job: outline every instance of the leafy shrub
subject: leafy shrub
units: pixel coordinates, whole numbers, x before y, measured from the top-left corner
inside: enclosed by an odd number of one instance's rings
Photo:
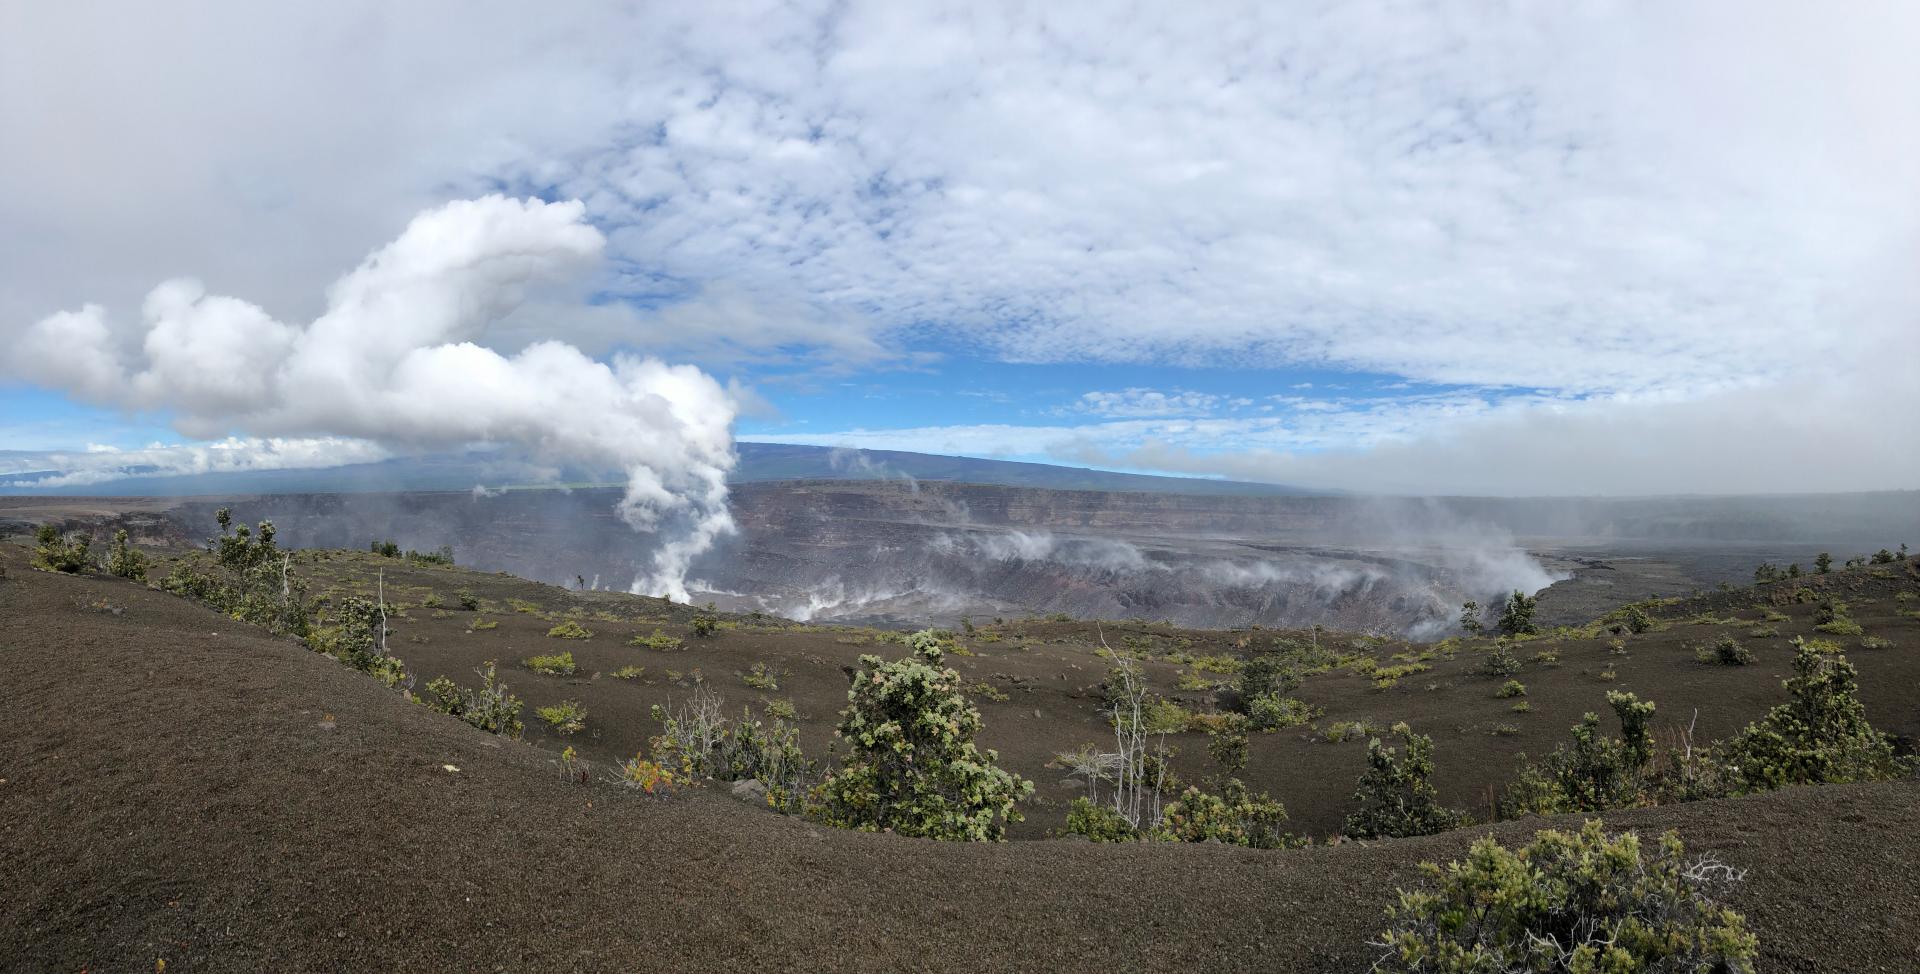
[[[1531,712],[1532,708],[1529,702],[1525,700],[1518,700],[1510,708],[1511,712],[1518,713],[1526,713]]]
[[[675,709],[656,705],[651,714],[662,725],[662,733],[649,741],[654,760],[676,769],[681,780],[711,779],[725,781],[756,779],[766,786],[769,805],[783,812],[798,811],[816,770],[800,749],[798,728],[787,718],[776,716],[773,706],[766,708],[770,724],[754,718],[750,709],[743,708],[740,719],[728,720],[722,712],[720,698],[704,686],[697,686],[690,698]]]
[[[1652,701],[1641,701],[1632,693],[1610,692],[1605,696],[1622,727],[1622,737],[1613,739],[1599,733],[1599,716],[1588,712],[1572,730],[1572,746],[1563,745],[1537,764],[1525,763],[1500,802],[1502,816],[1600,811],[1643,804],[1647,799],[1646,775],[1653,753],[1648,725],[1656,708]]]
[[[1890,640],[1883,637],[1875,636],[1863,636],[1859,642],[1860,648],[1873,650],[1891,648],[1893,644]]]
[[[1381,735],[1380,728],[1369,719],[1364,718],[1356,721],[1337,721],[1330,724],[1322,734],[1324,739],[1330,743],[1339,743],[1350,740],[1364,740]]]
[[[551,655],[537,655],[524,659],[522,664],[534,672],[546,675],[569,676],[577,673],[577,668],[572,652],[567,652]]]
[[[1864,634],[1862,627],[1855,621],[1849,617],[1842,615],[1833,620],[1815,625],[1816,630],[1826,634],[1842,636],[1859,636]]]
[[[56,528],[50,524],[42,524],[36,534],[35,565],[47,570],[70,574],[77,574],[93,570],[90,551],[93,540],[91,535],[84,534],[69,540]]]
[[[771,692],[779,691],[779,680],[785,676],[786,672],[776,667],[771,667],[766,664],[757,662],[751,666],[750,671],[742,675],[743,682],[751,688]]]
[[[1770,638],[1777,637],[1779,633],[1777,627],[1770,625],[1760,625],[1749,629],[1746,634],[1750,638]]]
[[[1505,644],[1496,644],[1483,661],[1482,673],[1495,678],[1508,677],[1518,672],[1521,664]]]
[[[1721,748],[1720,759],[1745,790],[1756,791],[1797,784],[1893,779],[1908,771],[1907,763],[1895,757],[1889,738],[1872,727],[1857,696],[1857,671],[1830,641],[1794,639],[1796,675],[1783,682],[1792,699],[1771,709],[1765,717],[1738,733]]]
[[[614,776],[615,781],[651,796],[663,796],[672,792],[676,784],[674,776],[669,769],[645,757],[636,755],[622,763]]]
[[[1435,889],[1399,892],[1399,903],[1390,909],[1391,927],[1375,945],[1385,950],[1375,970],[1413,974],[1636,974],[1640,972],[1752,972],[1758,944],[1740,915],[1718,904],[1714,896],[1745,875],[1710,858],[1686,860],[1682,842],[1671,831],[1661,838],[1657,852],[1646,857],[1636,833],[1609,835],[1599,820],[1589,820],[1579,832],[1539,831],[1530,845],[1511,851],[1489,836],[1476,840],[1464,861],[1421,865]]]
[[[456,600],[461,609],[467,611],[478,611],[480,607],[480,600],[472,591],[462,589],[456,592]]]
[[[131,545],[128,532],[124,529],[119,529],[114,535],[109,551],[107,569],[110,574],[135,581],[142,581],[146,580],[149,564],[147,556]]]
[[[1298,688],[1302,677],[1288,661],[1273,653],[1259,653],[1246,660],[1242,665],[1235,684],[1241,713],[1250,713],[1253,700],[1269,696],[1283,696]]]
[[[162,590],[199,601],[235,619],[262,626],[275,634],[308,637],[311,627],[311,613],[302,584],[291,572],[291,555],[277,547],[272,521],[260,521],[256,530],[233,525],[230,510],[222,508],[215,515],[221,534],[207,543],[212,565],[197,557],[181,558],[161,583]]]
[[[456,717],[477,728],[497,735],[518,738],[524,729],[519,717],[524,701],[510,693],[506,684],[497,680],[495,662],[487,661],[485,669],[475,671],[484,678],[481,688],[477,690],[460,687],[444,675],[428,683],[422,702],[434,710]]]
[[[630,680],[636,680],[642,678],[645,673],[645,666],[626,665],[612,671],[609,675],[617,679]]]
[[[495,620],[476,620],[469,625],[469,630],[474,631],[484,631],[497,629],[500,623]]]
[[[1252,727],[1258,730],[1269,731],[1305,725],[1317,718],[1321,713],[1320,709],[1293,698],[1279,696],[1275,694],[1266,694],[1253,699],[1247,709]]]
[[[1117,842],[1132,841],[1139,838],[1138,832],[1126,818],[1109,805],[1096,803],[1083,796],[1074,799],[1070,806],[1065,829],[1070,834],[1081,835],[1095,842]]]
[[[1366,839],[1436,834],[1468,824],[1467,814],[1440,806],[1430,779],[1434,769],[1432,738],[1414,733],[1406,723],[1396,723],[1391,731],[1400,737],[1407,750],[1404,761],[1399,758],[1396,749],[1373,737],[1368,744],[1368,767],[1361,777],[1354,798],[1359,807],[1347,817],[1342,831],[1349,837]]]
[[[1152,837],[1163,841],[1212,842],[1265,849],[1281,848],[1304,844],[1283,831],[1288,816],[1283,805],[1264,794],[1252,795],[1238,779],[1228,778],[1221,793],[1207,792],[1196,786],[1188,786],[1175,801],[1166,807]]]
[[[1748,665],[1755,661],[1755,657],[1751,650],[1731,636],[1722,636],[1713,644],[1700,646],[1695,649],[1695,658],[1702,663],[1730,666]]]
[[[580,702],[575,700],[567,700],[555,705],[536,708],[536,713],[556,733],[571,735],[584,729],[587,712]]]
[[[568,620],[549,629],[546,635],[550,638],[577,639],[589,639],[594,634],[574,620]]]
[[[700,613],[692,617],[689,626],[690,631],[693,636],[701,638],[710,638],[717,635],[720,627],[718,618],[710,613]]]
[[[1648,612],[1639,605],[1627,605],[1622,612],[1622,620],[1627,630],[1634,634],[1642,634],[1653,628],[1654,623]]]
[[[1509,597],[1504,606],[1498,623],[1499,629],[1505,635],[1523,635],[1532,634],[1537,631],[1533,619],[1538,599],[1515,589]]]
[[[1481,618],[1481,605],[1475,600],[1468,600],[1462,604],[1459,619],[1459,624],[1463,630],[1472,635],[1479,635],[1484,627]]]
[[[1518,680],[1508,680],[1494,695],[1499,699],[1510,699],[1525,696],[1527,692],[1526,686]]]
[[[1032,793],[1033,784],[998,767],[996,751],[979,749],[973,740],[980,728],[980,712],[966,700],[958,672],[944,667],[940,640],[929,630],[906,637],[912,655],[894,662],[864,655],[855,674],[836,735],[850,747],[846,763],[820,786],[820,817],[829,824],[869,831],[883,831],[939,839],[980,841],[1002,839],[1006,823],[1020,818],[1014,803]]]
[[[657,629],[651,635],[643,636],[637,635],[628,641],[627,645],[635,647],[655,649],[661,651],[673,651],[682,647],[683,641],[679,638],[664,633]]]

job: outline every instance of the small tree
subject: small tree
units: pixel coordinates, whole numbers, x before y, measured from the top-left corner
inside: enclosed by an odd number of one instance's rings
[[[1515,589],[1509,597],[1504,607],[1498,624],[1501,632],[1508,635],[1534,634],[1536,630],[1533,618],[1538,599]]]
[[[1406,748],[1405,761],[1400,760],[1395,748],[1386,745],[1377,737],[1368,740],[1368,769],[1362,774],[1354,799],[1360,806],[1346,818],[1343,830],[1347,836],[1361,839],[1426,835],[1447,831],[1468,824],[1470,818],[1463,812],[1442,807],[1430,779],[1434,770],[1432,738],[1412,732],[1405,722],[1394,724],[1392,732],[1400,737]]]
[[[143,582],[147,577],[148,559],[143,553],[132,547],[128,533],[124,528],[116,531],[110,547],[107,567],[109,572],[115,576]]]
[[[959,673],[945,666],[940,640],[930,629],[907,637],[910,657],[889,662],[874,656],[861,656],[836,735],[851,747],[847,763],[821,784],[821,818],[831,824],[867,831],[886,831],[936,839],[980,841],[1001,840],[1007,823],[1021,819],[1014,805],[1033,791],[1032,783],[997,767],[998,752],[979,749],[973,741],[981,726],[980,712],[966,701]]]
[[[1814,561],[1815,568],[1817,573],[1822,575],[1830,573],[1832,563],[1833,559],[1830,553],[1823,551],[1817,555]]]
[[[1907,763],[1895,757],[1889,737],[1873,728],[1857,695],[1857,672],[1833,643],[1818,639],[1809,641],[1796,637],[1795,676],[1783,682],[1792,698],[1726,742],[1721,759],[1729,771],[1750,792],[1790,785],[1888,779],[1906,773]]]
[[[1475,636],[1479,635],[1483,629],[1483,624],[1481,620],[1481,607],[1477,600],[1468,600],[1462,604],[1459,619],[1459,623],[1463,630]]]
[[[1758,944],[1740,915],[1720,905],[1713,896],[1745,875],[1710,858],[1685,860],[1683,843],[1671,831],[1661,838],[1656,854],[1644,857],[1637,834],[1608,835],[1596,819],[1577,832],[1542,831],[1524,848],[1509,851],[1490,836],[1476,840],[1464,861],[1421,865],[1436,889],[1400,892],[1399,903],[1388,911],[1393,926],[1374,945],[1385,950],[1374,970],[1412,974],[1597,974],[1604,972],[1716,972],[1751,974]]]

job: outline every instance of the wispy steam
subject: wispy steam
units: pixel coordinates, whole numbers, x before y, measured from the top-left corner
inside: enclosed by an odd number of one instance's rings
[[[730,431],[737,407],[724,387],[699,369],[630,354],[601,362],[560,341],[538,341],[509,356],[475,343],[487,326],[518,307],[527,288],[566,278],[596,262],[606,242],[577,202],[550,203],[493,196],[450,203],[417,216],[400,236],[331,286],[324,314],[305,326],[283,323],[247,300],[208,294],[196,280],[167,280],[147,296],[139,329],[120,331],[99,304],[52,315],[29,327],[10,359],[18,376],[96,403],[170,412],[181,432],[198,437],[346,438],[398,452],[457,448],[483,442],[511,447],[533,459],[623,475],[627,488],[618,510],[628,525],[657,537],[650,571],[634,583],[635,590],[684,598],[687,563],[734,526],[726,506],[726,475],[735,461]]]

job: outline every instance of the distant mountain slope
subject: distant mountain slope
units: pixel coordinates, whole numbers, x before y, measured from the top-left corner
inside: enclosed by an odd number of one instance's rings
[[[1169,493],[1217,496],[1279,496],[1317,493],[1286,486],[1119,473],[1044,464],[955,457],[892,451],[868,451],[742,441],[737,444],[740,461],[731,478],[736,483],[788,480],[866,480],[907,478],[1035,488]],[[533,476],[524,466],[481,453],[416,457],[319,469],[284,469],[165,476],[153,473],[151,468],[128,468],[129,477],[87,484],[39,486],[59,472],[38,469],[0,475],[0,494],[80,496],[168,496],[442,490],[465,490],[477,486],[534,485]],[[0,458],[19,466],[31,463],[36,454],[0,450]],[[589,478],[562,474],[576,484]]]

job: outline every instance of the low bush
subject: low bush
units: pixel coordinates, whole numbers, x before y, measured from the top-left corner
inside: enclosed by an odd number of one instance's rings
[[[577,667],[572,653],[569,651],[558,654],[548,655],[537,655],[523,659],[523,665],[534,672],[546,675],[569,676],[577,673]]]
[[[679,638],[664,633],[657,629],[651,634],[646,636],[636,635],[626,643],[629,646],[652,649],[660,651],[671,651],[679,649],[683,646],[683,641]]]
[[[1537,598],[1516,590],[1511,593],[1502,610],[1498,623],[1499,630],[1504,634],[1512,636],[1533,634],[1537,631],[1533,619],[1537,604]]]
[[[1129,821],[1111,806],[1103,804],[1097,804],[1085,797],[1076,797],[1070,806],[1066,824],[1066,833],[1082,836],[1094,842],[1115,842],[1134,841],[1141,837]]]
[[[1294,698],[1267,694],[1253,699],[1247,709],[1247,715],[1254,730],[1270,731],[1306,725],[1321,715],[1321,710]]]
[[[1636,833],[1608,834],[1596,819],[1577,832],[1539,831],[1530,845],[1511,851],[1489,836],[1475,841],[1464,861],[1421,866],[1434,888],[1399,892],[1399,902],[1389,910],[1392,926],[1374,945],[1384,949],[1375,970],[1411,974],[1628,974],[1632,972],[1752,972],[1758,943],[1740,915],[1719,904],[1716,897],[1745,875],[1711,858],[1685,859],[1683,843],[1671,832],[1661,838],[1657,851],[1645,856]]]
[[[787,675],[785,671],[773,666],[757,662],[752,665],[747,673],[741,674],[743,681],[748,687],[769,692],[779,691],[779,680]]]
[[[1484,674],[1496,678],[1508,677],[1518,672],[1521,664],[1508,647],[1503,643],[1497,643],[1484,659],[1481,669]]]
[[[699,638],[710,638],[716,635],[720,630],[719,619],[711,613],[700,613],[692,617],[689,624],[689,630],[692,635]]]
[[[1572,746],[1563,745],[1537,764],[1525,762],[1499,803],[1502,817],[1600,811],[1645,804],[1648,800],[1647,775],[1653,752],[1648,726],[1656,707],[1652,701],[1641,701],[1632,693],[1610,692],[1605,696],[1621,725],[1622,737],[1610,738],[1599,733],[1599,716],[1589,712],[1572,730]]]
[[[472,592],[464,589],[456,592],[456,600],[461,609],[468,611],[478,611],[480,607],[480,599]]]
[[[477,670],[483,681],[478,690],[462,688],[443,675],[428,683],[422,702],[432,709],[458,718],[482,730],[502,736],[518,738],[524,729],[519,716],[524,702],[510,692],[506,684],[497,680],[495,662],[487,661],[484,670]]]
[[[609,675],[617,679],[630,680],[637,680],[642,678],[646,671],[644,666],[626,665],[612,671]]]
[[[1368,767],[1361,777],[1354,798],[1359,807],[1348,816],[1342,829],[1346,836],[1365,839],[1425,835],[1447,831],[1469,823],[1467,814],[1440,806],[1430,779],[1434,771],[1432,738],[1412,732],[1406,723],[1397,723],[1392,729],[1406,747],[1405,759],[1378,737],[1368,740]]]
[[[783,812],[801,811],[816,772],[814,763],[806,759],[800,747],[798,727],[791,722],[791,707],[782,712],[770,703],[766,709],[767,723],[755,718],[750,709],[743,708],[739,720],[725,718],[719,697],[705,686],[697,686],[690,698],[676,707],[654,706],[652,716],[661,723],[662,733],[649,741],[653,758],[665,766],[675,769],[680,780],[710,779],[723,781],[758,780],[766,787],[768,805]]]
[[[1729,666],[1739,666],[1751,664],[1756,660],[1753,652],[1732,636],[1723,636],[1710,645],[1696,646],[1694,653],[1696,659],[1701,663]]]
[[[594,634],[574,620],[568,620],[549,629],[546,635],[550,638],[575,639],[589,639]]]
[[[1499,699],[1508,699],[1526,696],[1527,691],[1526,685],[1516,680],[1508,680],[1494,695]]]
[[[91,571],[93,567],[90,551],[93,540],[91,535],[85,534],[70,539],[51,524],[42,524],[36,534],[35,565],[46,570],[70,574],[77,574]]]
[[[535,712],[554,732],[565,735],[571,735],[584,729],[587,712],[580,702],[575,700],[567,700],[558,704],[536,708]]]
[[[1726,742],[1717,756],[1744,790],[1758,791],[1799,784],[1893,779],[1911,771],[1910,763],[1894,756],[1891,739],[1871,726],[1857,694],[1857,671],[1830,641],[1795,639],[1794,677],[1783,681],[1791,700],[1772,708],[1767,715]]]

